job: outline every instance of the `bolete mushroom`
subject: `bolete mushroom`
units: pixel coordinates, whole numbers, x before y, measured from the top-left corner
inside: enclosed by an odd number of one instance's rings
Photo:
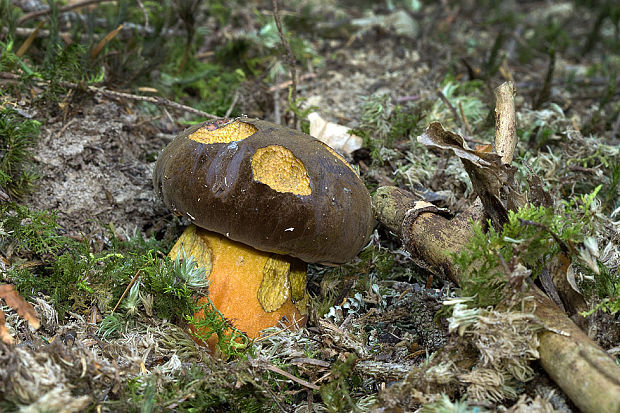
[[[192,223],[181,236],[170,253],[173,259],[182,249],[205,267],[210,282],[208,296],[215,306],[234,327],[253,338],[258,337],[260,330],[279,324],[304,323],[308,298],[306,290],[306,261],[335,265],[350,261],[368,243],[373,221],[369,193],[356,172],[341,156],[326,145],[304,133],[261,120],[241,118],[204,123],[188,128],[164,149],[157,162],[154,173],[154,185],[167,206],[177,215],[187,217]]]

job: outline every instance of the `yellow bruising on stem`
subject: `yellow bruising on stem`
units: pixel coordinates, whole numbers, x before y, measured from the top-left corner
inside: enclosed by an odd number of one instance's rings
[[[208,144],[221,143],[229,143],[235,141],[240,141],[256,133],[258,129],[253,125],[237,120],[219,127],[214,123],[208,123],[188,136],[189,139],[202,143]]]
[[[251,161],[253,177],[255,181],[265,184],[277,192],[287,192],[299,195],[311,195],[310,181],[305,167],[302,161],[295,157],[293,153],[288,149],[279,145],[269,145],[269,146],[258,149],[252,157]]]
[[[267,312],[271,312],[280,308],[286,301],[289,297],[290,293],[289,277],[290,267],[290,263],[278,256],[274,255],[268,259],[263,268],[263,277],[257,293],[257,298],[263,309]]]
[[[291,298],[295,306],[300,313],[304,315],[308,313],[307,307],[309,303],[309,296],[307,292],[307,272],[305,264],[303,265],[292,265],[290,270],[289,277],[291,288]]]

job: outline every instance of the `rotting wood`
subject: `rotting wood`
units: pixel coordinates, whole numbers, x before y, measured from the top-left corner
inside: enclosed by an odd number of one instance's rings
[[[541,364],[550,376],[579,408],[586,413],[620,413],[620,369],[612,358],[592,340],[550,299],[537,286],[531,286],[529,294],[535,298],[533,311],[546,328],[539,336],[540,343],[539,350]],[[459,285],[460,274],[453,260],[453,253],[461,251],[473,234],[472,222],[485,223],[486,215],[479,198],[464,212],[452,219],[446,218],[441,210],[434,208],[407,191],[394,187],[380,187],[373,196],[373,210],[378,220],[402,239],[404,247],[411,253],[413,259],[434,273],[446,277]],[[516,139],[514,119],[514,91],[511,84],[505,84],[496,90],[497,101],[496,118],[496,147],[504,162],[512,161]]]

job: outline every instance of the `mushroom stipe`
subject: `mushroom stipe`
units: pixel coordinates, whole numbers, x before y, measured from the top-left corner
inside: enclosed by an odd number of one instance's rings
[[[307,311],[307,295],[305,283],[306,264],[295,258],[259,251],[240,243],[232,241],[219,234],[190,225],[179,238],[169,254],[171,259],[175,259],[183,250],[186,256],[193,256],[198,265],[205,267],[209,282],[209,297],[214,305],[234,327],[251,338],[259,337],[260,331],[266,328],[279,325],[284,327],[305,324]],[[304,296],[298,301],[293,302],[289,274],[301,271],[304,275],[303,286]],[[273,298],[265,300],[262,304],[258,297],[264,278],[275,272],[279,272],[280,284],[269,285]],[[209,346],[213,351],[216,343],[209,339]],[[199,299],[198,304],[202,304],[206,299]]]

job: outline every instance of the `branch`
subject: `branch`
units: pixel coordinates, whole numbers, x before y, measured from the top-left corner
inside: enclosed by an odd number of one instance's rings
[[[115,1],[116,0],[84,0],[59,8],[58,11],[59,13],[63,13],[74,9],[96,4]],[[26,21],[37,17],[44,16],[51,13],[51,8],[49,8],[44,10],[40,10],[28,13],[19,18],[17,23],[20,24]]]
[[[501,156],[504,163],[509,164],[512,162],[517,141],[514,99],[515,90],[512,82],[506,82],[495,89],[496,101],[495,117],[496,123],[496,133],[495,144],[496,152]]]
[[[278,0],[272,0],[272,7],[275,21],[281,41],[286,50],[287,60],[291,76],[292,85],[291,88],[291,99],[294,105],[296,103],[297,93],[296,69],[295,64],[295,57],[283,31],[281,23],[279,18],[278,11]],[[293,124],[294,128],[297,128],[297,113],[294,112],[294,117]]]
[[[540,345],[539,349],[541,364],[550,376],[580,409],[588,413],[617,413],[620,409],[620,369],[612,358],[574,324],[568,316],[562,311],[543,293],[533,285],[529,292],[534,297],[535,303],[534,314],[538,317],[547,329],[539,334]],[[413,194],[395,187],[380,187],[373,198],[373,209],[378,220],[396,233],[403,241],[403,246],[432,272],[449,278],[458,285],[460,278],[460,274],[452,258],[452,253],[460,251],[472,235],[470,218],[480,222],[484,217],[482,210],[474,205],[465,212],[452,219],[445,218],[438,213],[429,210],[417,212],[416,204],[420,203]]]
[[[93,93],[98,93],[111,98],[120,99],[125,99],[137,101],[142,101],[165,106],[201,116],[212,119],[219,119],[220,117],[188,106],[171,101],[171,100],[156,96],[144,96],[115,91],[93,86],[64,81],[59,81],[58,84],[63,87],[71,89],[84,90]],[[14,81],[21,81],[20,76],[6,72],[0,72],[0,79],[4,79]],[[38,86],[46,87],[50,85],[49,81],[38,80],[34,82]]]

